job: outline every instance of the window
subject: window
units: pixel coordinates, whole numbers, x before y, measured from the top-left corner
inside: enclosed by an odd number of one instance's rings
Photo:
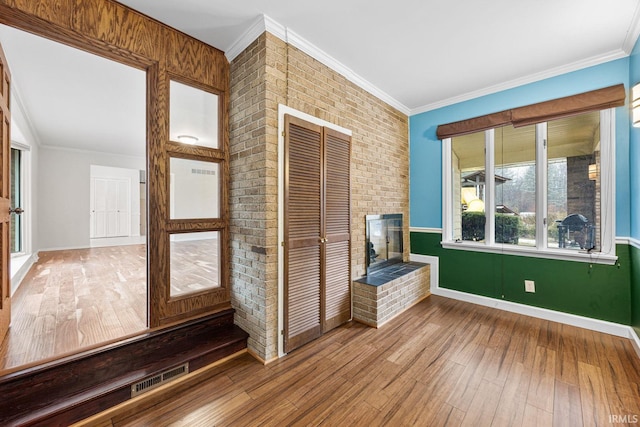
[[[10,197],[12,209],[20,208],[24,208],[24,162],[24,154],[22,150],[17,148],[11,148],[10,171]],[[25,230],[23,214],[13,214],[10,218],[10,246],[11,254],[21,254],[25,252]]]
[[[569,116],[516,128],[511,124],[444,139],[444,194],[443,247],[609,263],[615,262],[613,185],[614,121],[614,109],[608,109]]]

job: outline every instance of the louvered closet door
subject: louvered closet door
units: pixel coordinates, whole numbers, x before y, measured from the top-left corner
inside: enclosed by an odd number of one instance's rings
[[[284,295],[284,350],[288,352],[322,335],[321,316],[321,192],[322,175],[321,168],[322,127],[285,115],[285,231],[284,236],[285,250]]]
[[[328,128],[324,128],[325,170],[325,234],[326,239],[325,248],[325,253],[324,320],[324,332],[346,322],[351,319],[350,256],[350,137]]]

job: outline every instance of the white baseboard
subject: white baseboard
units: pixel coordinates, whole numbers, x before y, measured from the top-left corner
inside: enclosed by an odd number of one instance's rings
[[[566,324],[626,338],[631,338],[631,332],[632,328],[629,326],[562,312],[522,304],[513,302],[500,300],[439,287],[431,290],[432,294],[463,301],[494,308],[501,310]]]
[[[39,258],[37,253],[33,253],[29,255],[25,255],[23,260],[15,264],[12,259],[11,286],[11,295],[13,295],[30,269],[33,264],[37,262]]]
[[[633,327],[630,327],[630,339],[635,350],[639,358],[640,358],[640,338]]]
[[[89,246],[93,248],[96,247],[102,247],[121,246],[142,244],[146,244],[146,236],[142,235],[135,236],[122,237],[100,238],[91,238]]]
[[[630,339],[640,358],[640,338],[631,326],[586,317],[528,305],[481,296],[440,287],[438,274],[439,266],[439,257],[414,254],[410,254],[410,261],[427,263],[431,265],[431,290],[432,294],[515,313],[543,319],[605,333]]]

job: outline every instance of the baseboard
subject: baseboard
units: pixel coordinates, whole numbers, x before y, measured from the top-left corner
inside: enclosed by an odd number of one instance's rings
[[[639,358],[640,358],[640,338],[633,327],[630,327],[630,339],[635,350]]]
[[[135,245],[146,244],[147,240],[145,235],[139,235],[135,236],[120,237],[102,238],[91,238],[90,240],[89,247],[94,248],[121,246]]]
[[[32,253],[30,256],[24,256],[28,258],[21,264],[19,268],[12,272],[11,283],[11,295],[13,295],[20,285],[22,281],[34,263],[35,264],[39,258],[37,253]],[[12,264],[12,270],[13,268],[13,262]]]
[[[640,339],[634,329],[630,326],[557,311],[528,305],[481,296],[440,287],[438,274],[439,264],[439,258],[435,256],[420,255],[411,253],[409,257],[411,261],[427,263],[431,265],[431,294],[494,308],[501,310],[557,322],[630,339],[640,358]]]
[[[258,355],[255,351],[248,347],[247,348],[247,353],[253,357],[257,361],[263,365],[266,365],[271,362],[278,359],[277,357],[269,360],[266,360]]]
[[[517,303],[508,301],[504,301],[491,298],[439,287],[431,290],[432,294],[476,304],[514,313],[521,314],[542,319],[579,327],[626,338],[631,338],[631,332],[632,328],[629,326],[586,317]]]

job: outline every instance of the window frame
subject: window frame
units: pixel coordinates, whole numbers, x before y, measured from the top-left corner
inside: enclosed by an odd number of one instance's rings
[[[22,257],[31,253],[31,241],[30,236],[31,228],[30,183],[29,185],[30,169],[30,146],[15,141],[11,141],[10,149],[19,151],[20,155],[19,176],[20,181],[19,183],[20,189],[19,202],[12,200],[12,207],[21,207],[24,211],[20,216],[20,224],[19,229],[21,244],[20,251],[14,252],[11,248],[11,258],[17,258]],[[11,234],[15,231],[11,229]],[[12,181],[11,186],[15,185]]]
[[[480,252],[504,254],[551,259],[613,265],[617,261],[615,239],[615,108],[600,109],[601,149],[600,165],[601,193],[600,197],[601,223],[601,251],[572,250],[548,248],[547,219],[547,149],[546,145],[547,129],[547,122],[536,123],[536,247],[528,247],[495,242],[495,209],[486,209],[485,242],[454,241],[454,211],[452,153],[451,137],[442,139],[443,183],[442,217],[443,227],[441,244],[443,248]],[[494,147],[494,127],[485,131],[485,162],[486,176],[493,176],[495,172]],[[495,191],[495,181],[486,186],[485,206],[493,206]]]

